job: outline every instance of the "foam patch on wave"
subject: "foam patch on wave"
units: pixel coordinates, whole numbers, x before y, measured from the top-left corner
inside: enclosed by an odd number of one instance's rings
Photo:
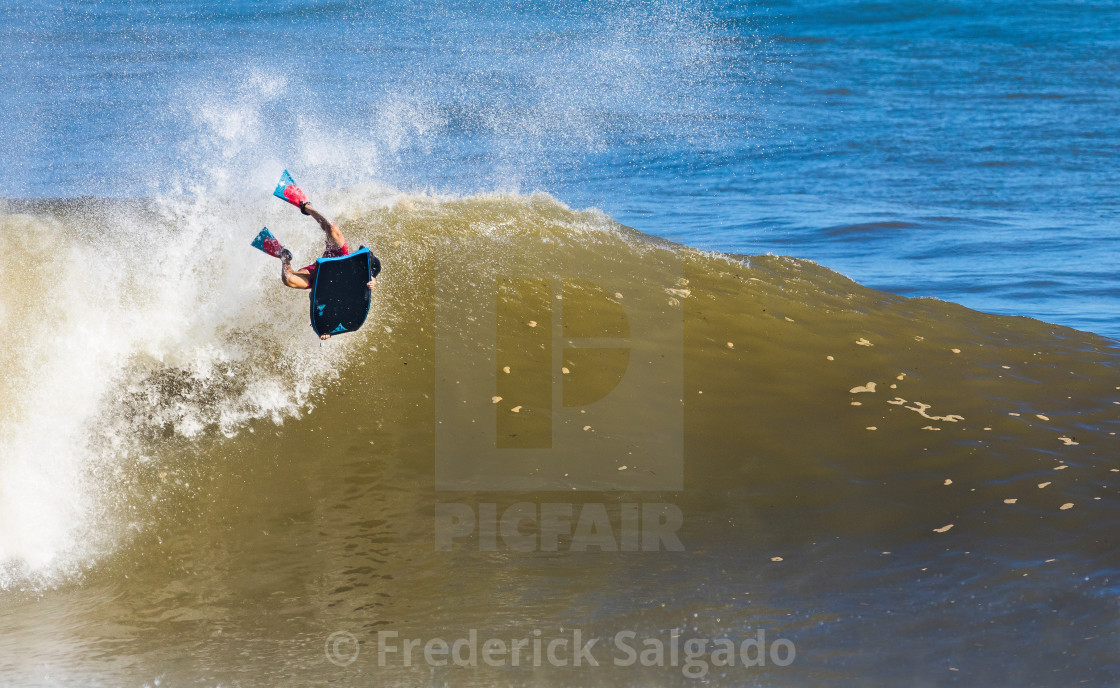
[[[11,287],[0,300],[11,340],[3,355],[8,392],[0,407],[0,588],[23,582],[46,586],[74,574],[120,544],[128,528],[142,529],[146,518],[134,486],[161,461],[186,460],[190,452],[168,457],[165,448],[235,434],[253,419],[266,418],[278,423],[307,411],[317,385],[330,380],[350,344],[345,338],[321,349],[306,321],[306,294],[281,287],[278,263],[248,246],[249,228],[265,216],[282,223],[280,204],[231,206],[199,199],[128,205],[53,206],[25,215],[0,214],[0,256]],[[293,248],[306,255],[322,250],[318,229],[288,227]]]

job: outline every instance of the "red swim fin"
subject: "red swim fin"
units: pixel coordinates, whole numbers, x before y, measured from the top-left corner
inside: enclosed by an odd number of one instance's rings
[[[275,196],[292,204],[299,207],[308,200],[305,194],[295,183],[288,171],[284,170],[280,180],[274,192]]]
[[[252,242],[252,246],[266,253],[271,256],[279,258],[284,248],[280,243],[271,233],[266,226],[258,234]]]

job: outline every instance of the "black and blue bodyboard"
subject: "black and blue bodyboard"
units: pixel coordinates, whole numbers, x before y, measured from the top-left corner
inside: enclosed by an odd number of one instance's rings
[[[311,324],[317,335],[333,335],[357,331],[367,318],[371,297],[367,283],[380,272],[380,261],[364,246],[355,252],[342,257],[318,258],[310,296],[311,304]]]

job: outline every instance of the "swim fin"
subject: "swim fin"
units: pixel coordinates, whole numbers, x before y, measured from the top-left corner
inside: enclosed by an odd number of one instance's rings
[[[302,204],[307,202],[308,200],[305,194],[295,183],[289,172],[285,169],[275,190],[274,195],[282,200],[286,201],[302,209]]]
[[[276,238],[271,233],[267,227],[264,227],[253,240],[251,244],[254,247],[274,257],[280,258],[284,248]]]

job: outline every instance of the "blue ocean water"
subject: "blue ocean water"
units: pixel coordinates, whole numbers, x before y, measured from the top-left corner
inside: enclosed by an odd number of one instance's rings
[[[0,198],[248,193],[267,186],[277,164],[289,166],[308,187],[375,183],[391,188],[468,194],[486,190],[545,191],[576,207],[597,206],[624,224],[694,246],[747,254],[774,252],[815,260],[870,286],[909,296],[933,296],[990,312],[1024,315],[1120,338],[1120,298],[1120,2],[671,2],[413,2],[389,4],[295,1],[209,3],[154,0],[146,2],[7,2],[0,34],[0,63],[7,80],[0,94]]]

